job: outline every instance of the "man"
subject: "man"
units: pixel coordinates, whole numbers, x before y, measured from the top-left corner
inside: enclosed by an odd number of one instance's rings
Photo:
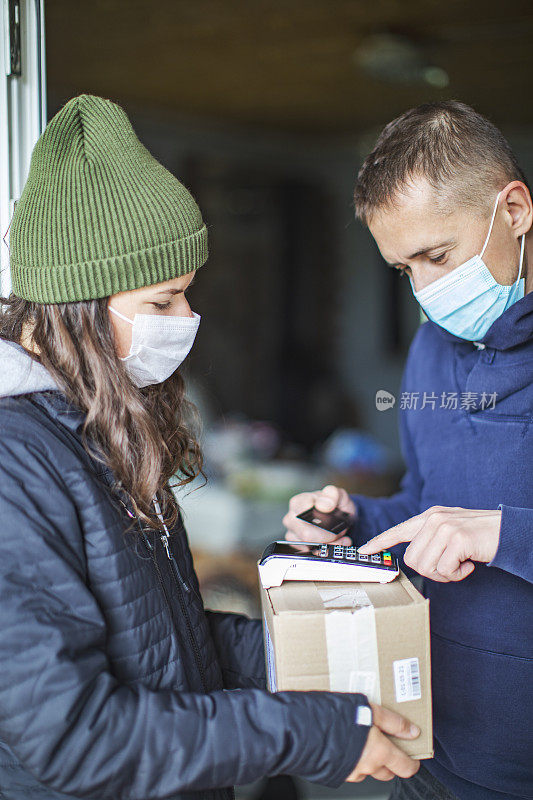
[[[533,797],[533,413],[533,266],[532,235],[533,207],[529,185],[502,133],[488,120],[461,102],[449,101],[414,107],[387,125],[359,171],[355,195],[356,215],[369,229],[385,261],[408,276],[415,295],[428,317],[412,341],[403,378],[399,407],[402,448],[407,468],[398,493],[388,498],[366,498],[332,486],[293,497],[284,520],[288,540],[310,539],[309,527],[295,515],[314,503],[323,511],[339,507],[356,515],[351,528],[336,538],[342,543],[368,544],[361,552],[372,553],[388,547],[400,557],[406,573],[424,575],[424,595],[430,599],[432,675],[435,753],[412,778],[395,780],[392,798],[460,798],[464,800],[507,800]]]

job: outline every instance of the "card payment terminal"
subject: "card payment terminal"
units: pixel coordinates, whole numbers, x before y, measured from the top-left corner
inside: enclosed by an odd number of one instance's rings
[[[292,542],[281,540],[274,542],[267,546],[258,564],[261,583],[264,589],[279,585],[285,580],[318,581],[340,582],[344,581],[357,582],[389,582],[395,579],[399,573],[398,559],[387,550],[371,555],[358,554],[356,546],[341,546],[334,543],[326,544],[307,542]]]

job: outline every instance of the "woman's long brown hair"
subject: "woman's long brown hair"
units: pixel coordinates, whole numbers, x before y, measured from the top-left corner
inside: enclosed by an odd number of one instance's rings
[[[201,422],[195,406],[185,395],[185,383],[179,369],[164,382],[140,389],[134,385],[116,352],[114,334],[107,308],[109,298],[57,304],[40,304],[11,295],[7,298],[0,297],[0,338],[22,344],[27,332],[39,350],[39,355],[26,348],[30,356],[45,367],[71,403],[86,413],[81,432],[83,444],[90,454],[110,467],[115,480],[115,488],[126,492],[137,515],[143,523],[162,531],[163,527],[151,502],[157,490],[165,523],[170,528],[176,521],[180,507],[171,489],[190,483],[200,472],[206,480],[202,467],[202,453],[196,437],[200,430]]]

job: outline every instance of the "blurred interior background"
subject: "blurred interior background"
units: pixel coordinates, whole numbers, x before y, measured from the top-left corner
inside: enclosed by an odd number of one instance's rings
[[[385,390],[399,398],[400,377],[409,344],[420,319],[408,282],[385,265],[370,234],[353,218],[352,193],[357,171],[382,127],[409,107],[451,97],[470,104],[493,120],[510,140],[527,175],[533,174],[533,109],[529,101],[533,71],[533,5],[525,0],[506,5],[492,0],[417,0],[361,2],[354,0],[92,0],[48,0],[45,4],[47,119],[73,95],[85,92],[106,96],[125,107],[142,142],[196,195],[210,232],[210,256],[189,294],[191,305],[203,319],[185,370],[191,394],[202,414],[207,486],[200,480],[179,494],[207,606],[258,614],[255,561],[267,543],[284,535],[281,520],[291,494],[333,483],[355,492],[383,495],[395,491],[402,473],[396,406],[383,412],[376,409],[376,391]],[[242,796],[317,795],[316,787],[246,787]],[[388,796],[388,785],[369,782],[320,796]]]

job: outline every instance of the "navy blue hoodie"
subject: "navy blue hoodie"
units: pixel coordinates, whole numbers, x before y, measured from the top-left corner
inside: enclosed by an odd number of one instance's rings
[[[430,601],[431,640],[435,757],[423,763],[433,774],[463,800],[498,800],[533,797],[533,291],[502,313],[477,345],[454,336],[432,322],[422,324],[410,348],[399,399],[402,448],[407,468],[399,492],[388,499],[352,495],[360,515],[351,535],[358,546],[382,531],[434,505],[455,506],[474,509],[503,509],[500,539],[495,557],[487,564],[477,563],[473,572],[462,581],[442,583],[425,578],[423,592]],[[408,544],[401,544],[391,549],[401,558]],[[414,572],[401,561],[407,575]]]

